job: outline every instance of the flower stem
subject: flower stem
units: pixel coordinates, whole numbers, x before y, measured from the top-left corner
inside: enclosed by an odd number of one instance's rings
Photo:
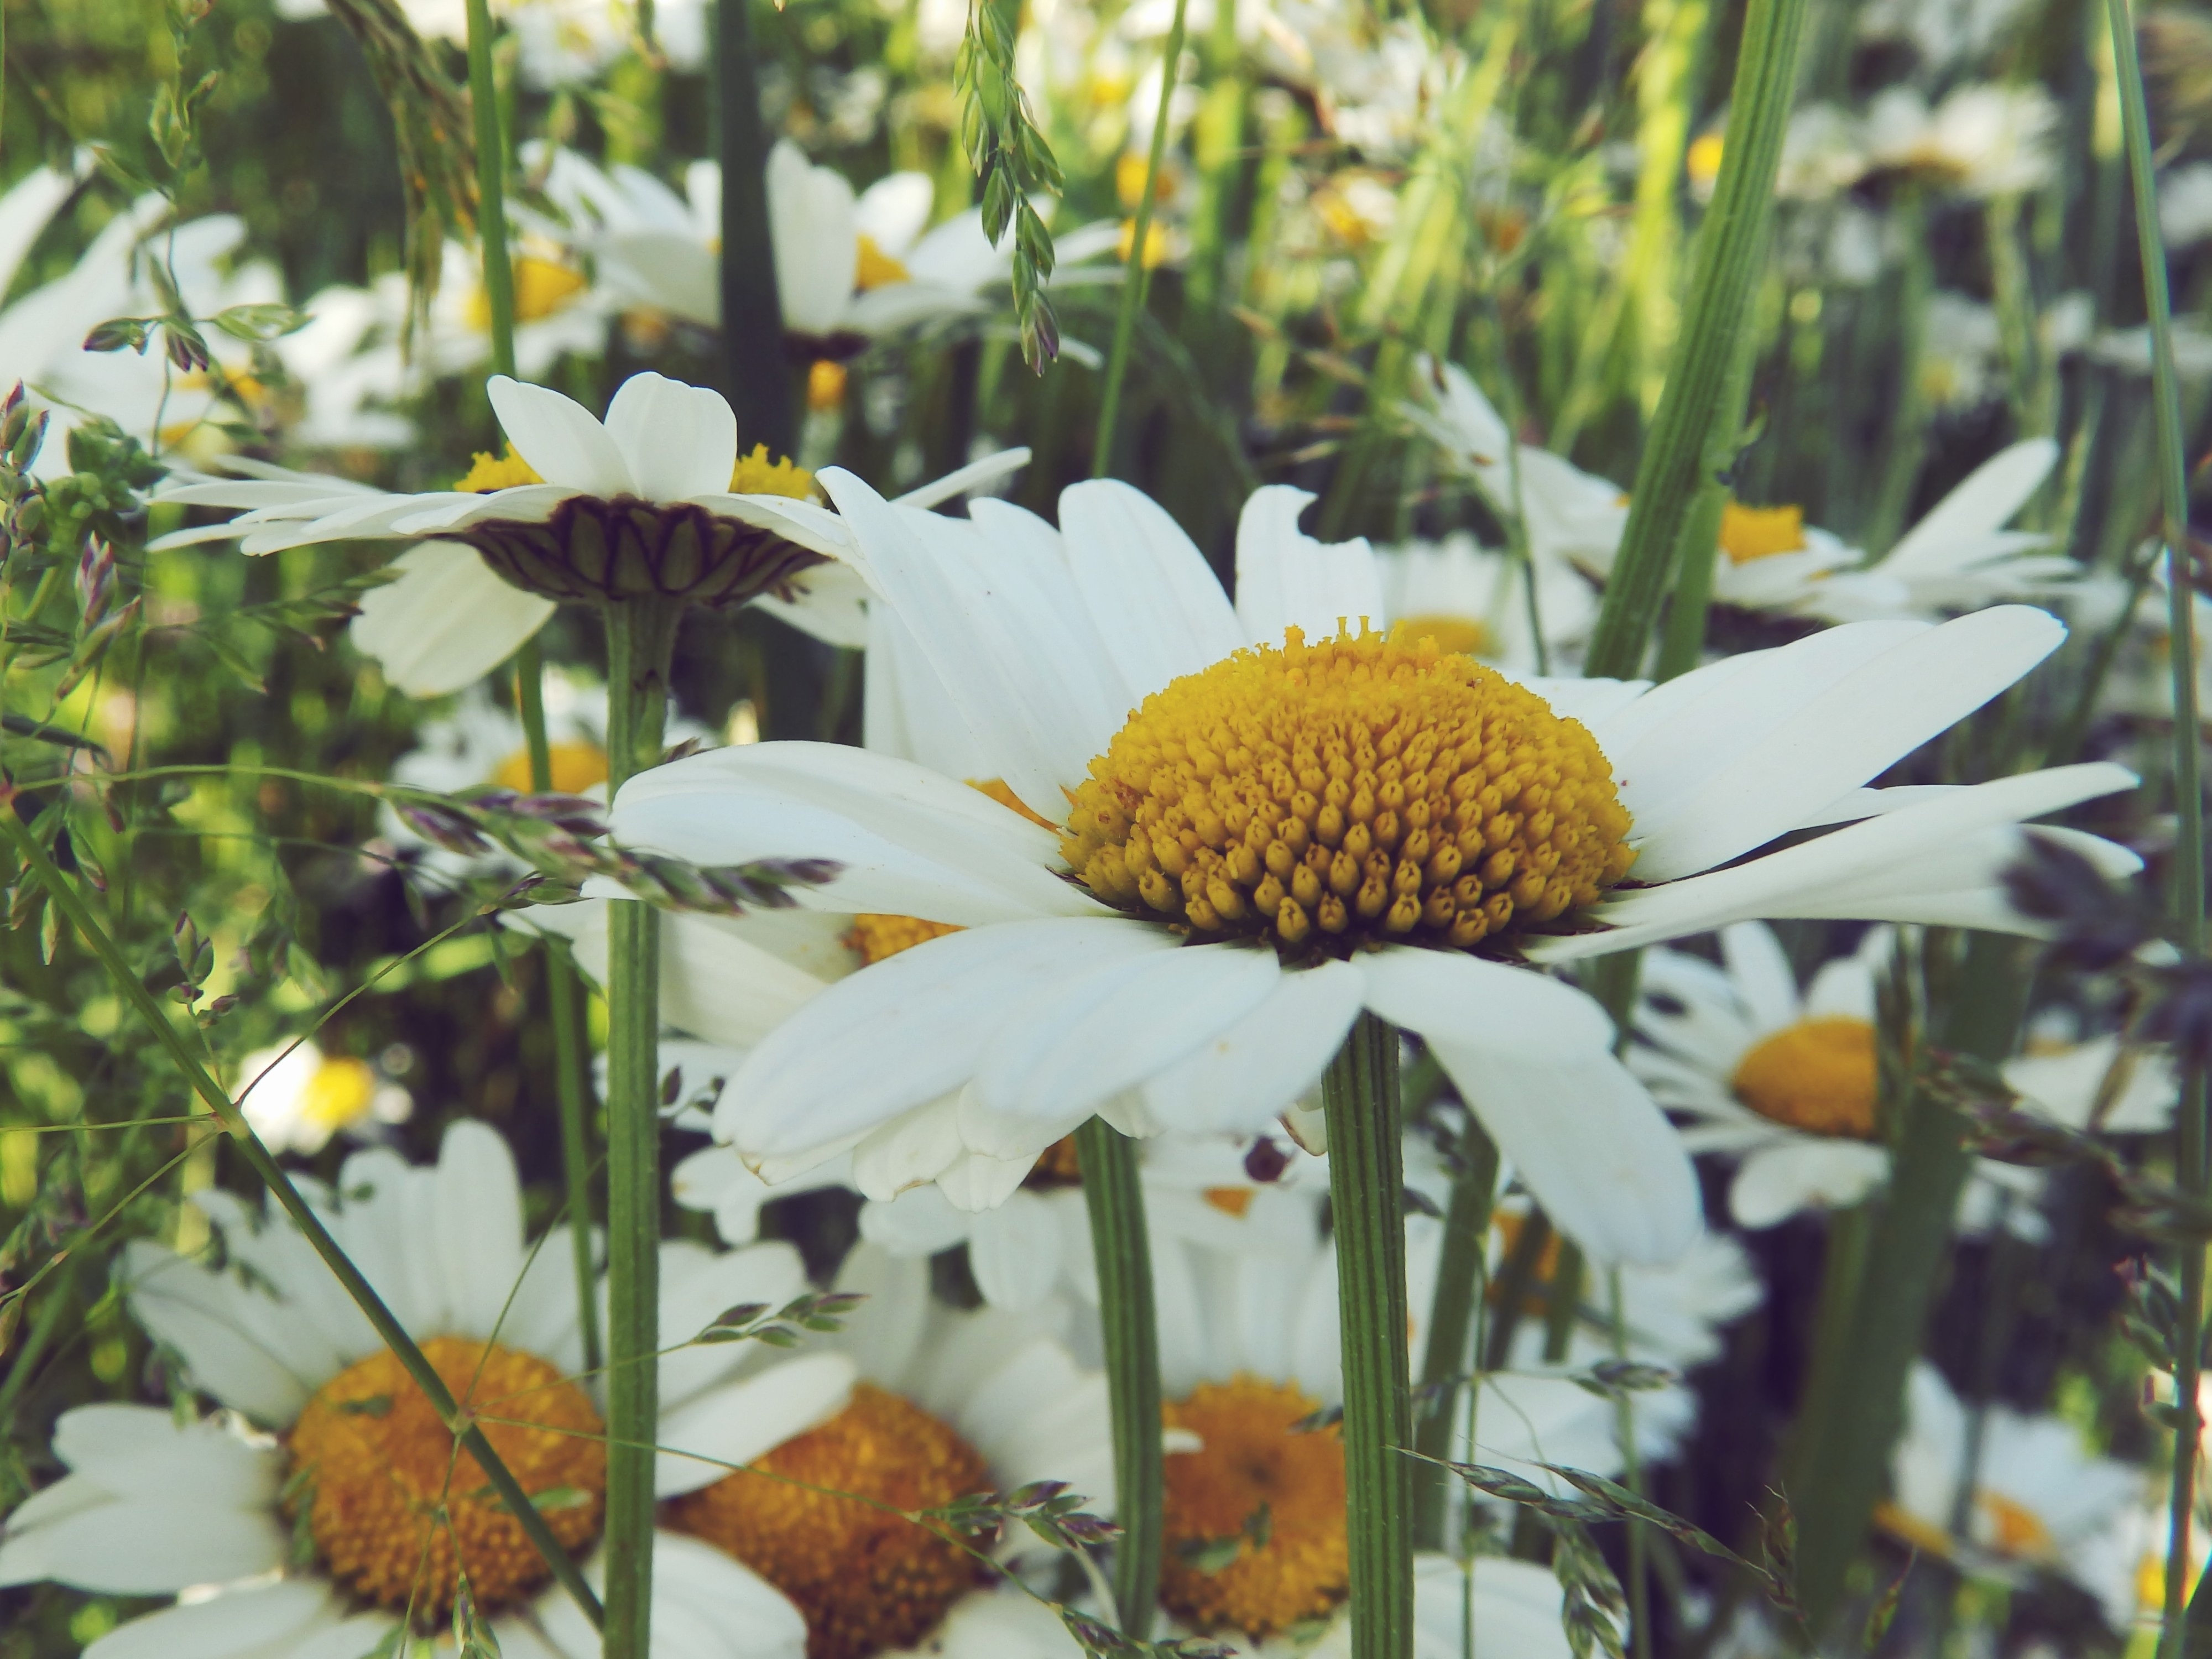
[[[1424,1459],[1450,1457],[1459,1380],[1468,1368],[1469,1346],[1479,1279],[1482,1277],[1499,1162],[1498,1151],[1472,1112],[1468,1113],[1456,1151],[1457,1164],[1447,1206],[1420,1379],[1425,1411],[1416,1422],[1413,1444]],[[1425,1461],[1415,1468],[1415,1540],[1423,1548],[1441,1549],[1446,1546],[1446,1521],[1455,1481],[1449,1472]]]
[[[1144,256],[1152,221],[1156,188],[1166,145],[1170,109],[1184,40],[1187,0],[1176,0],[1164,56],[1161,94],[1151,137],[1142,192],[1135,209],[1132,239],[1102,392],[1091,461],[1091,477],[1103,478],[1111,468],[1121,396],[1138,313],[1146,301],[1149,276]]]
[[[1363,1012],[1325,1075],[1323,1085],[1338,1274],[1352,1604],[1359,1611],[1352,1632],[1352,1659],[1408,1659],[1413,1644],[1413,1520],[1409,1368],[1396,1031],[1372,1015]]]
[[[2171,891],[2178,943],[2191,958],[2202,955],[2204,943],[2204,838],[2197,703],[2193,606],[2196,586],[2189,561],[2187,472],[2173,349],[2168,276],[2157,210],[2145,91],[2128,0],[2107,0],[2150,333],[2160,490],[2168,562],[2169,632],[2173,711],[2173,782],[2177,824]],[[2184,1619],[2191,1562],[2190,1542],[2199,1439],[2197,1407],[2205,1291],[2205,1250],[2194,1242],[2182,1248],[2179,1306],[2175,1322],[2176,1402],[2186,1425],[2176,1432],[2160,1654],[2179,1659],[2186,1638]],[[2201,1068],[2185,1067],[2182,1097],[2176,1112],[2178,1184],[2194,1197],[2212,1192],[2212,1164],[2208,1163],[2207,1082]]]
[[[1794,95],[1796,61],[1807,0],[1749,0],[1731,98],[1728,138],[1711,209],[1698,235],[1680,345],[1671,362],[1632,489],[1630,515],[1588,652],[1589,674],[1624,678],[1638,672],[1671,575],[1678,532],[1698,487],[1717,430],[1733,441],[1738,419],[1725,405],[1740,332],[1744,329],[1763,256],[1782,144]]]
[[[720,174],[720,314],[728,398],[737,414],[741,447],[766,442],[772,453],[789,453],[793,448],[793,416],[791,376],[783,348],[783,329],[767,191],[764,130],[754,70],[748,0],[718,0],[714,64]]]
[[[9,799],[0,799],[0,829],[133,1007],[300,1231],[459,1439],[461,1448],[472,1456],[560,1583],[596,1627],[601,1620],[600,1603],[569,1555],[552,1534],[536,1506],[474,1422],[466,1416],[433,1365],[334,1238],[225,1091],[204,1066],[72,884],[63,876]]]
[[[1147,1640],[1157,1600],[1163,1535],[1162,1405],[1152,1280],[1139,1159],[1135,1143],[1095,1115],[1077,1130],[1079,1158],[1097,1273],[1113,1440],[1117,1524],[1123,1529],[1115,1559],[1115,1589],[1122,1634],[1133,1643]]]
[[[647,1659],[649,1650],[656,1432],[660,1190],[657,1093],[659,952],[658,914],[648,904],[630,901],[610,905],[607,1189],[608,1234],[606,1586],[605,1659]],[[605,608],[609,665],[609,799],[630,777],[659,760],[678,608],[664,600],[611,601]]]
[[[512,376],[516,373],[514,343],[514,272],[507,249],[503,197],[505,151],[492,58],[492,27],[487,0],[466,0],[468,81],[475,135],[479,233],[483,283],[489,319],[491,368],[495,374]]]

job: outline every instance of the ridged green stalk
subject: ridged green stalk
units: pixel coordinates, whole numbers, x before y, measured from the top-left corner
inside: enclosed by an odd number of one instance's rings
[[[718,0],[714,66],[721,185],[720,309],[727,394],[737,416],[741,446],[765,442],[775,455],[793,452],[795,417],[791,369],[784,351],[783,328],[766,186],[767,148],[753,61],[748,0]]]
[[[2173,723],[2172,776],[2177,822],[2171,892],[2177,940],[2188,956],[2199,956],[2204,945],[2204,841],[2192,608],[2195,584],[2189,552],[2187,464],[2173,351],[2168,277],[2159,222],[2144,84],[2127,0],[2107,0],[2150,335],[2163,529],[2168,559],[2169,632]],[[2179,1659],[2186,1639],[2184,1614],[2191,1563],[2190,1543],[2197,1472],[2197,1410],[2205,1295],[2205,1249],[2193,1242],[2180,1250],[2180,1303],[2175,1330],[2177,1401],[2190,1425],[2176,1435],[2160,1652],[2166,1659]],[[2185,1067],[2177,1119],[2176,1176],[2185,1191],[2201,1198],[2212,1189],[2205,1077],[2196,1067]]]
[[[1425,1460],[1451,1457],[1459,1378],[1468,1370],[1475,1302],[1485,1265],[1491,1215],[1500,1160],[1496,1146],[1470,1111],[1460,1139],[1457,1164],[1444,1218],[1437,1278],[1433,1292],[1420,1379],[1427,1409],[1414,1425],[1414,1447]],[[1456,1479],[1425,1461],[1415,1467],[1415,1542],[1424,1549],[1442,1549],[1447,1542],[1447,1516]]]
[[[1097,1273],[1115,1476],[1115,1518],[1123,1531],[1116,1551],[1115,1593],[1122,1633],[1134,1642],[1147,1640],[1158,1597],[1164,1524],[1163,1423],[1155,1306],[1139,1163],[1135,1143],[1095,1115],[1076,1132],[1079,1157]]]
[[[1682,330],[1632,486],[1631,511],[1588,652],[1588,673],[1626,678],[1638,672],[1671,575],[1679,531],[1698,489],[1717,427],[1725,425],[1732,440],[1735,423],[1724,407],[1739,331],[1745,328],[1763,258],[1777,172],[1794,92],[1796,59],[1807,0],[1749,0],[1730,103],[1732,113],[1714,198],[1698,237]]]
[[[1352,1659],[1408,1659],[1413,1646],[1413,1497],[1407,1315],[1396,1031],[1370,1013],[1361,1013],[1325,1076],[1323,1087],[1338,1279],[1343,1395],[1342,1432],[1346,1476]]]
[[[504,141],[492,58],[492,28],[487,0],[466,0],[468,80],[474,129],[478,202],[477,222],[490,335],[490,361],[494,373],[512,376],[515,372],[514,346],[514,272],[507,249],[504,210]]]
[[[606,1578],[605,1659],[647,1659],[649,1654],[657,1409],[658,1265],[660,1216],[659,1124],[658,1105],[659,915],[647,903],[617,901],[610,908],[607,1179],[608,1246]],[[609,799],[631,776],[659,760],[678,608],[672,603],[651,599],[612,602],[605,607],[609,666]]]

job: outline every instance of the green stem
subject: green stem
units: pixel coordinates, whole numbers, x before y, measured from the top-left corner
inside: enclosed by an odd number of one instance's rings
[[[1730,483],[1740,449],[1751,379],[1757,356],[1759,329],[1746,326],[1734,345],[1728,383],[1723,388],[1695,495],[1685,516],[1675,553],[1676,578],[1656,671],[1658,680],[1669,680],[1698,666],[1703,656],[1722,524],[1732,491]]]
[[[1413,1560],[1410,1396],[1396,1031],[1372,1015],[1363,1012],[1325,1075],[1323,1086],[1339,1289],[1351,1600],[1358,1611],[1351,1635],[1352,1659],[1408,1659],[1413,1645]]]
[[[1415,1423],[1414,1446],[1425,1459],[1440,1460],[1451,1456],[1458,1380],[1467,1370],[1475,1304],[1486,1260],[1490,1220],[1500,1160],[1497,1148],[1472,1112],[1468,1112],[1457,1150],[1457,1164],[1446,1211],[1420,1378],[1425,1408]],[[1449,1472],[1423,1462],[1415,1469],[1415,1542],[1423,1548],[1442,1549],[1446,1542],[1446,1520],[1455,1483]]]
[[[1123,1533],[1115,1556],[1115,1589],[1122,1634],[1133,1643],[1147,1640],[1158,1596],[1164,1524],[1162,1405],[1153,1290],[1139,1157],[1135,1143],[1094,1115],[1076,1132],[1079,1158],[1097,1273],[1113,1440],[1116,1520]]]
[[[1560,1364],[1566,1358],[1579,1311],[1587,1266],[1580,1247],[1571,1239],[1564,1239],[1550,1279],[1544,1290],[1545,1333],[1541,1357],[1547,1366]]]
[[[0,1423],[13,1423],[15,1404],[30,1382],[64,1316],[75,1304],[75,1279],[65,1266],[56,1278],[9,1358],[7,1374],[0,1379]],[[14,1293],[20,1296],[27,1291],[27,1285]]]
[[[2158,218],[2145,91],[2128,0],[2107,0],[2151,340],[2161,504],[2168,560],[2169,623],[2174,725],[2172,764],[2177,823],[2171,893],[2178,943],[2191,958],[2202,955],[2204,941],[2204,842],[2192,608],[2196,585],[2189,568],[2187,467],[2172,344],[2168,276]],[[2200,1421],[2197,1412],[2205,1293],[2205,1250],[2192,1243],[2181,1250],[2180,1301],[2175,1328],[2177,1404],[2187,1418],[2175,1439],[2160,1653],[2177,1659],[2183,1650]],[[2178,1185],[2200,1199],[2212,1189],[2212,1164],[2208,1164],[2207,1082],[2201,1069],[2189,1067],[2176,1115]]]
[[[1650,1535],[1644,1524],[1632,1520],[1627,1527],[1631,1642],[1633,1659],[1650,1659],[1653,1650],[1650,1588]],[[1633,1393],[1623,1389],[1616,1398],[1616,1431],[1623,1459],[1624,1481],[1631,1491],[1643,1493],[1639,1451],[1636,1439]],[[1614,1358],[1625,1362],[1628,1358],[1626,1313],[1620,1271],[1617,1267],[1609,1273],[1610,1323]]]
[[[1553,1231],[1547,1214],[1531,1206],[1495,1279],[1494,1316],[1486,1334],[1480,1369],[1487,1372],[1508,1368],[1513,1344],[1539,1276],[1540,1263],[1553,1239]]]
[[[1152,219],[1156,186],[1165,149],[1170,108],[1183,46],[1187,0],[1176,0],[1164,56],[1162,90],[1151,137],[1142,193],[1135,210],[1131,245],[1125,265],[1124,279],[1103,385],[1091,459],[1091,477],[1103,478],[1111,468],[1119,405],[1138,313],[1146,299],[1149,273],[1144,258]]]
[[[0,800],[0,834],[4,834],[174,1063],[339,1282],[488,1479],[559,1581],[596,1627],[602,1619],[599,1601],[526,1492],[372,1285],[359,1272],[153,996],[71,884],[64,878],[9,799]]]
[[[1793,97],[1796,59],[1807,0],[1749,0],[1731,98],[1729,131],[1712,204],[1698,234],[1680,344],[1673,358],[1633,485],[1630,514],[1588,653],[1588,673],[1622,678],[1638,672],[1672,570],[1677,536],[1718,424],[1735,431],[1724,399],[1763,255],[1782,143]]]
[[[650,1639],[654,1455],[657,1419],[658,1279],[660,1216],[659,1126],[657,1097],[659,945],[658,913],[642,902],[617,902],[610,906],[607,1172],[608,1247],[606,1582],[605,1659],[648,1659]],[[664,600],[611,601],[604,607],[609,659],[609,799],[633,775],[659,761],[678,607]]]
[[[549,938],[545,949],[547,999],[553,1044],[563,1169],[586,1370],[598,1372],[603,1362],[589,1176],[591,1165],[583,1060],[585,1038],[579,1017],[579,981],[564,945]],[[544,793],[552,787],[550,750],[544,704],[542,651],[535,635],[519,649],[514,662],[517,704],[526,738],[532,792]]]
[[[788,454],[793,447],[794,416],[792,379],[783,345],[783,328],[767,194],[765,132],[754,71],[748,0],[717,0],[714,64],[721,183],[720,316],[729,400],[736,411],[742,447],[764,441],[774,453]]]
[[[1929,406],[1922,382],[1928,303],[1933,286],[1932,260],[1927,246],[1925,204],[1916,187],[1901,191],[1893,216],[1906,252],[1898,310],[1898,389],[1871,520],[1859,532],[1863,544],[1876,555],[1887,551],[1899,538],[1923,464]]]
[[[511,376],[516,373],[514,344],[514,270],[508,254],[503,200],[505,151],[492,55],[492,27],[487,0],[466,0],[468,77],[475,136],[478,199],[478,227],[485,293],[489,317],[491,367],[495,374]]]

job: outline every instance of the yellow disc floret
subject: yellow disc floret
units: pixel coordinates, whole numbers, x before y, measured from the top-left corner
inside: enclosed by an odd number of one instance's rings
[[[1817,1135],[1871,1139],[1875,1132],[1877,1090],[1876,1036],[1871,1023],[1848,1016],[1820,1016],[1806,1019],[1771,1034],[1747,1050],[1738,1063],[1730,1085],[1740,1102],[1763,1117]]]
[[[1741,564],[1785,553],[1803,550],[1806,546],[1801,507],[1749,507],[1731,501],[1724,506],[1718,544],[1732,562]]]
[[[1166,1425],[1195,1433],[1202,1447],[1164,1459],[1164,1547],[1161,1573],[1161,1601],[1171,1613],[1202,1633],[1231,1629],[1257,1641],[1328,1613],[1346,1596],[1348,1585],[1346,1479],[1340,1432],[1335,1425],[1300,1433],[1292,1426],[1320,1407],[1295,1388],[1241,1375],[1224,1383],[1202,1383],[1188,1399],[1164,1408]],[[1218,1554],[1233,1544],[1236,1553],[1224,1565]]]
[[[956,1599],[979,1581],[975,1560],[945,1534],[893,1511],[935,1508],[991,1486],[984,1461],[947,1425],[896,1395],[860,1382],[845,1409],[825,1424],[785,1442],[750,1467],[767,1474],[737,1473],[672,1504],[676,1525],[726,1550],[782,1591],[806,1615],[809,1659],[861,1659],[884,1650],[908,1648],[936,1626]]]
[[[317,1553],[333,1578],[378,1607],[411,1609],[426,1625],[441,1619],[453,1603],[459,1567],[465,1566],[476,1601],[487,1608],[508,1604],[550,1577],[550,1570],[473,1458],[455,1449],[453,1435],[393,1355],[383,1350],[341,1371],[312,1397],[288,1438],[288,1449]],[[542,1358],[492,1344],[443,1336],[422,1344],[425,1355],[461,1403],[485,1413],[483,1431],[565,1547],[574,1550],[597,1535],[605,1487],[603,1424],[584,1393]]]
[[[844,937],[844,942],[861,957],[863,966],[872,966],[936,938],[962,931],[957,926],[927,921],[903,915],[866,913],[854,915],[853,927]]]
[[[898,258],[885,252],[871,235],[862,232],[857,239],[854,289],[863,293],[881,287],[906,283],[911,280],[907,268]]]
[[[815,481],[811,472],[797,465],[787,456],[771,461],[766,444],[757,444],[751,452],[738,456],[729,487],[730,494],[771,495],[805,500],[814,493]]]
[[[577,795],[607,781],[610,774],[607,755],[599,747],[586,741],[555,743],[549,746],[549,787],[554,792]],[[495,771],[491,781],[499,787],[523,793],[532,787],[529,751],[523,750],[507,757]]]
[[[1283,647],[1249,649],[1175,682],[1145,701],[1077,790],[1060,850],[1087,886],[1105,901],[1183,926],[1200,939],[1265,938],[1290,957],[1334,955],[1391,941],[1468,948],[1589,904],[1626,872],[1633,855],[1607,762],[1587,729],[1497,672],[1425,641],[1361,632],[1310,646],[1294,627]]]
[[[1401,619],[1394,630],[1398,636],[1407,640],[1432,639],[1441,651],[1477,657],[1489,654],[1496,647],[1489,628],[1479,618],[1437,613],[1418,615]]]
[[[482,452],[473,453],[471,469],[452,487],[458,492],[485,493],[544,482],[541,477],[509,442],[499,458]]]
[[[374,1071],[366,1061],[352,1057],[325,1058],[311,1076],[301,1097],[300,1111],[303,1120],[332,1132],[348,1127],[368,1114],[374,1103],[378,1083]]]

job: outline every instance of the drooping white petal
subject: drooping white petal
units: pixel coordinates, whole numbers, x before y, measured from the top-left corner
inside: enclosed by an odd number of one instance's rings
[[[197,1385],[265,1425],[283,1425],[292,1422],[313,1390],[310,1384],[288,1368],[251,1327],[240,1299],[250,1293],[145,1241],[133,1241],[124,1255],[124,1284],[132,1315],[149,1334],[178,1351]]]
[[[855,231],[870,238],[881,253],[896,259],[904,255],[927,226],[934,198],[934,183],[927,173],[905,170],[883,177],[860,194],[854,210]]]
[[[210,1419],[179,1426],[170,1411],[117,1402],[92,1404],[64,1412],[54,1425],[53,1452],[67,1467],[118,1495],[190,1499],[199,1504],[240,1508],[265,1504],[276,1496],[279,1462],[270,1450],[252,1445]]]
[[[85,1649],[87,1659],[228,1659],[310,1632],[333,1607],[327,1580],[303,1577],[222,1595],[204,1601],[167,1608],[123,1624]]]
[[[79,1511],[0,1542],[0,1583],[20,1583],[46,1578],[100,1593],[136,1595],[167,1595],[198,1584],[231,1582],[253,1577],[283,1565],[289,1548],[289,1533],[273,1508],[244,1509],[178,1498],[136,1496]]]
[[[933,1183],[908,1188],[890,1200],[870,1200],[860,1211],[859,1229],[861,1238],[899,1257],[923,1258],[963,1242],[969,1235],[970,1218],[954,1208]]]
[[[1093,619],[1136,700],[1225,657],[1247,643],[1227,597],[1203,556],[1167,512],[1142,493],[1115,480],[1096,480],[1071,486],[1060,495],[1060,515],[1075,580]]]
[[[767,167],[767,193],[779,299],[787,330],[816,335],[830,333],[842,321],[854,289],[858,253],[852,185],[835,168],[813,167],[796,145],[785,138],[773,147]]]
[[[1740,1226],[1753,1230],[1769,1227],[1807,1208],[1840,1209],[1858,1203],[1887,1178],[1890,1159],[1887,1148],[1861,1141],[1795,1136],[1754,1150],[1744,1158],[1731,1185],[1729,1197],[1731,1216]]]
[[[788,583],[793,595],[787,599],[771,592],[757,596],[752,604],[799,630],[830,644],[848,649],[866,649],[870,646],[868,592],[866,580],[855,566],[838,559],[799,572]]]
[[[428,1254],[445,1279],[445,1296],[455,1334],[490,1340],[521,1273],[524,1260],[522,1198],[512,1153],[498,1133],[480,1121],[462,1119],[447,1130],[435,1170],[437,1232]]]
[[[861,1138],[853,1148],[851,1164],[854,1185],[872,1200],[886,1202],[937,1178],[957,1164],[968,1150],[961,1130],[958,1092],[953,1091],[902,1112]]]
[[[763,1370],[710,1389],[661,1416],[656,1440],[663,1449],[656,1459],[655,1496],[664,1498],[708,1486],[790,1437],[829,1419],[845,1407],[856,1374],[853,1360],[840,1352],[814,1352],[784,1359]]]
[[[676,502],[695,495],[729,492],[738,448],[735,414],[721,393],[702,387],[689,386],[652,372],[631,375],[617,390],[608,410],[605,430],[621,453],[637,494],[657,502]]]
[[[1390,946],[1356,964],[1365,982],[1365,1005],[1382,1019],[1425,1036],[1450,1037],[1533,1060],[1612,1051],[1613,1024],[1593,998],[1547,975],[1452,951]]]
[[[1034,1308],[1056,1284],[1060,1267],[1059,1222],[1049,1204],[1033,1193],[1016,1192],[1001,1206],[975,1215],[968,1237],[969,1265],[978,1288],[990,1305],[1018,1312]]]
[[[1981,465],[1899,541],[1875,568],[1889,575],[1915,575],[1948,570],[2011,519],[2039,489],[2059,459],[2059,446],[2045,436],[2014,444]]]
[[[1280,646],[1286,627],[1298,626],[1310,641],[1332,637],[1341,625],[1357,631],[1364,622],[1380,629],[1386,621],[1382,582],[1374,556],[1364,538],[1327,545],[1300,531],[1298,519],[1315,495],[1287,485],[1270,485],[1254,492],[1241,511],[1237,539],[1236,614],[1248,643]]]
[[[1794,971],[1773,931],[1759,921],[1734,924],[1721,931],[1721,944],[1734,991],[1744,1001],[1760,1033],[1777,1031],[1797,1020],[1801,1008]]]
[[[688,1241],[666,1241],[661,1248],[662,1277],[657,1316],[661,1344],[674,1350],[662,1355],[659,1368],[659,1395],[665,1407],[678,1405],[749,1359],[745,1343],[717,1343],[678,1349],[675,1345],[690,1341],[725,1310],[746,1303],[780,1307],[805,1289],[805,1268],[794,1248],[780,1241],[716,1253]]]
[[[487,383],[487,393],[508,441],[547,484],[607,499],[636,492],[637,485],[616,441],[605,427],[583,407],[560,392],[495,374]]]
[[[1346,963],[1328,962],[1315,968],[1282,972],[1264,1000],[1144,1084],[1146,1102],[1154,1117],[1177,1131],[1255,1133],[1263,1130],[1289,1101],[1296,1100],[1315,1086],[1359,1011],[1367,988],[1360,970]]]
[[[377,659],[387,680],[410,696],[443,696],[472,684],[505,660],[542,627],[556,608],[554,602],[511,586],[486,567],[473,549],[460,543],[429,541],[408,550],[393,561],[398,579],[364,593],[348,632],[355,648]]]

